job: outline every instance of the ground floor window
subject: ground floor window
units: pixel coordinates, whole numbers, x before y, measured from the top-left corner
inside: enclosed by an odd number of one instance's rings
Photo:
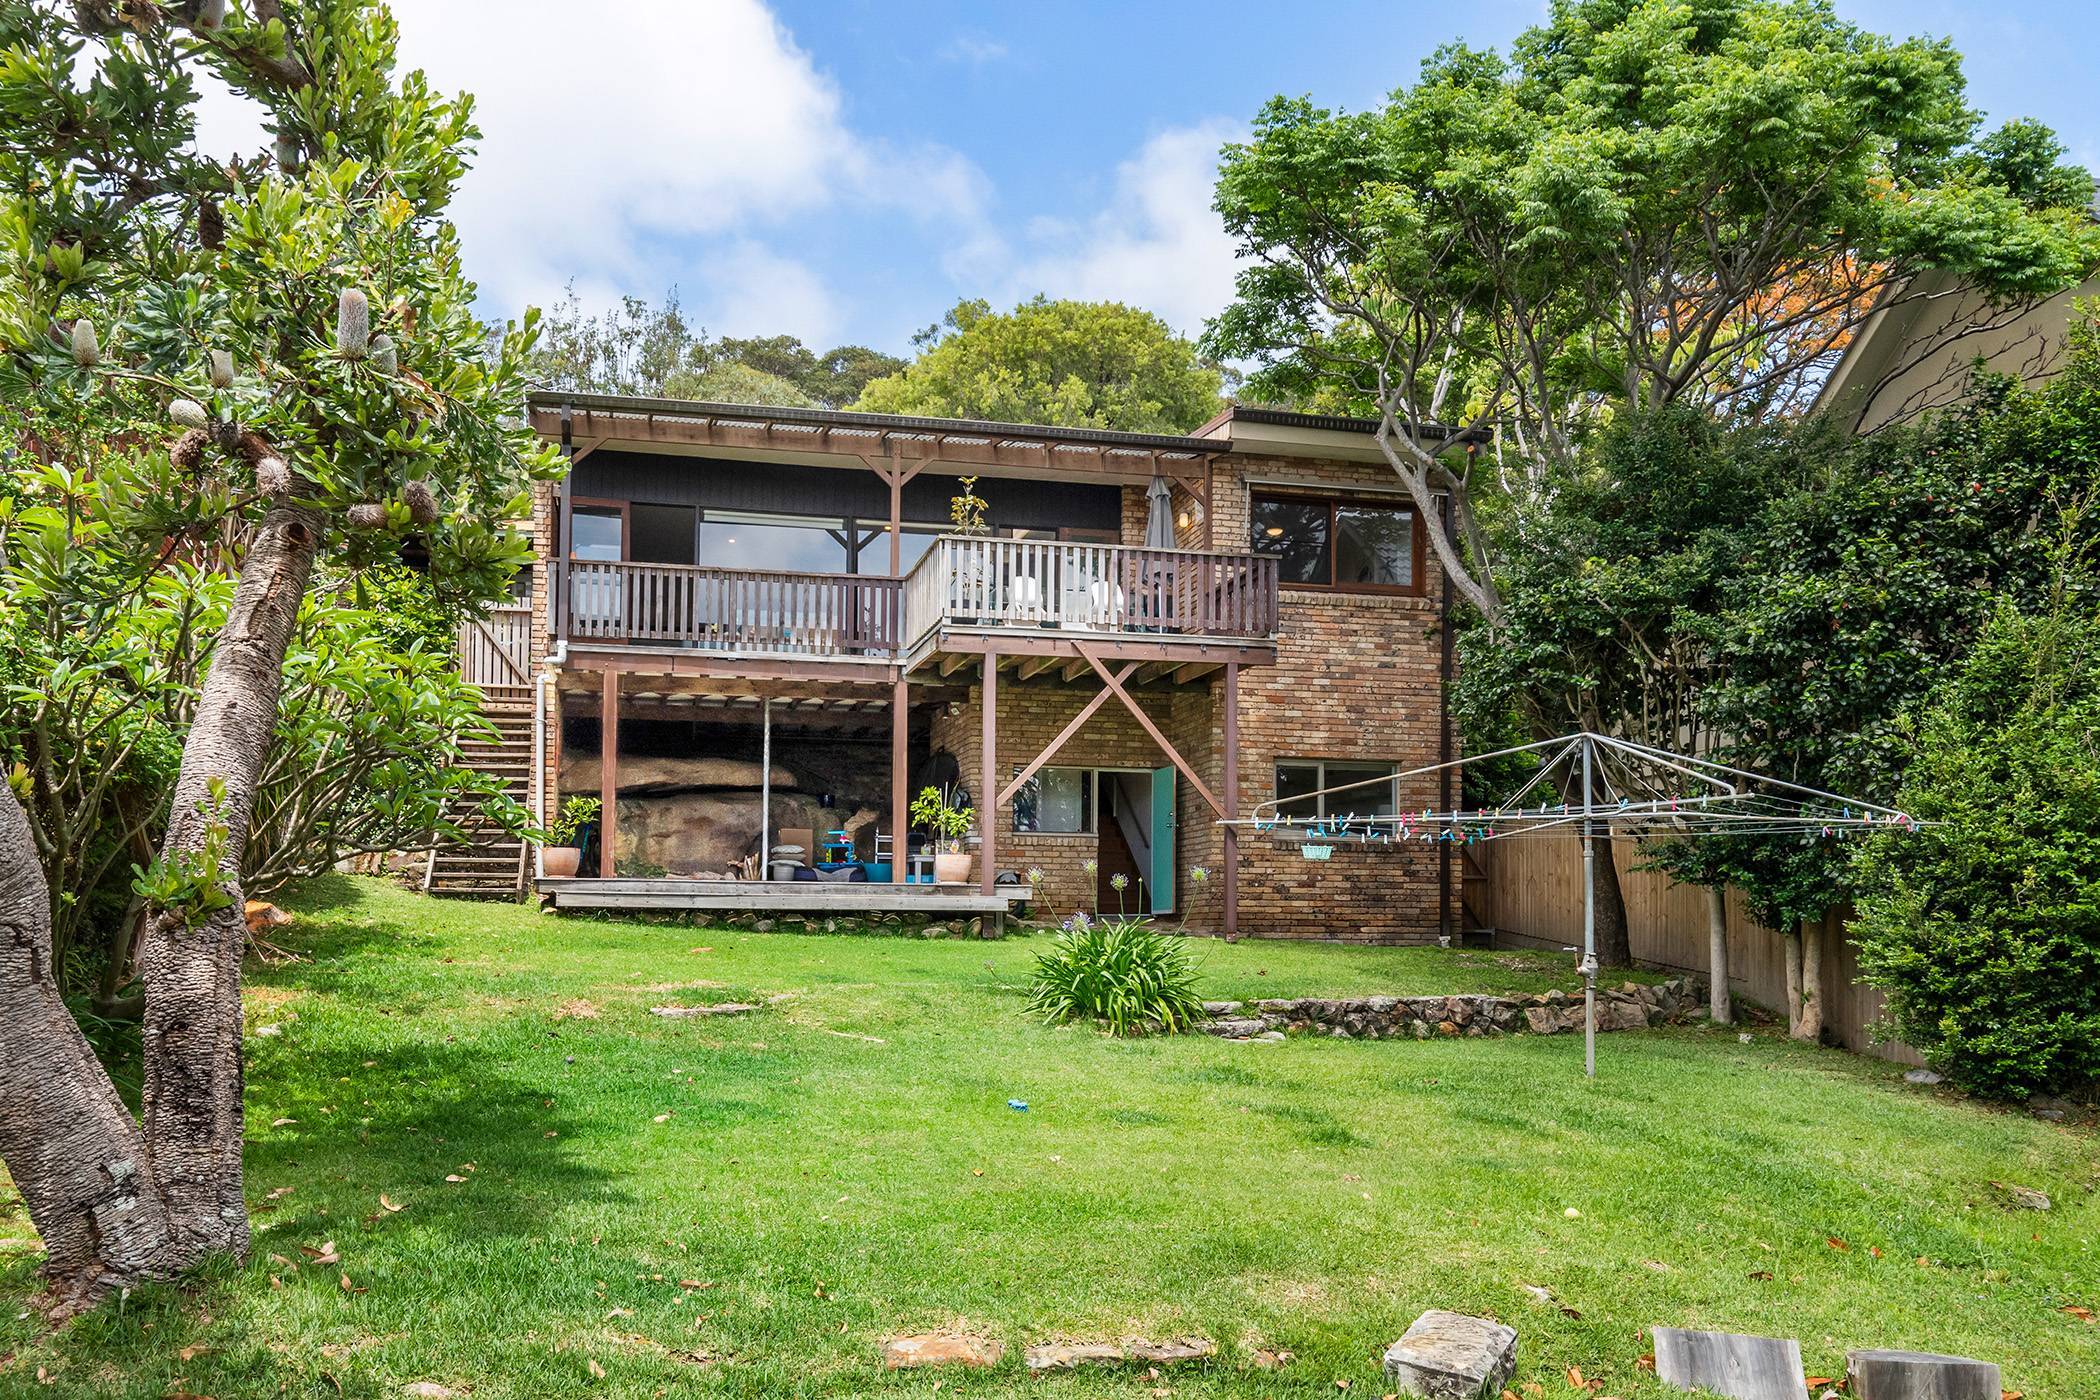
[[[1090,834],[1096,832],[1095,771],[1083,768],[1047,766],[1036,771],[1016,790],[1013,802],[1015,832],[1054,834]]]
[[[1302,820],[1393,815],[1397,812],[1396,764],[1352,760],[1285,759],[1276,763],[1276,794],[1278,815]]]

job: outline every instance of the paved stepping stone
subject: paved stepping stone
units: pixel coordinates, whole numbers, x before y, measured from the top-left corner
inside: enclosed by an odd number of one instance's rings
[[[1442,1310],[1430,1310],[1422,1314],[1384,1354],[1385,1377],[1399,1392],[1429,1400],[1478,1400],[1497,1396],[1515,1371],[1517,1334],[1514,1329],[1495,1321]]]
[[[1026,1347],[1024,1358],[1027,1369],[1033,1371],[1072,1369],[1086,1365],[1116,1365],[1128,1363],[1147,1365],[1169,1365],[1207,1359],[1216,1354],[1215,1343],[1205,1338],[1181,1338],[1163,1342],[1136,1340],[1121,1343],[1111,1342],[1046,1343]]]
[[[883,1344],[884,1368],[892,1370],[951,1364],[975,1367],[989,1367],[997,1364],[1004,1354],[1004,1344],[995,1340],[984,1340],[951,1334],[931,1333],[890,1339]]]
[[[1796,1340],[1727,1333],[1690,1331],[1658,1326],[1652,1329],[1656,1376],[1665,1383],[1687,1390],[1701,1389],[1735,1400],[1808,1400],[1800,1349]]]
[[[1848,1394],[1855,1400],[1999,1400],[2004,1392],[1998,1364],[1957,1357],[1898,1350],[1854,1350],[1847,1353]]]

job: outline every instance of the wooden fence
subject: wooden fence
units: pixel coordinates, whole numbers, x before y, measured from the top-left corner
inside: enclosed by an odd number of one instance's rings
[[[1480,847],[1488,853],[1497,944],[1559,948],[1579,944],[1582,936],[1582,870],[1579,837],[1558,832],[1497,841]],[[1709,955],[1705,890],[1673,882],[1661,873],[1631,869],[1639,859],[1630,840],[1612,843],[1625,897],[1632,953],[1639,963],[1706,975]],[[1921,1063],[1915,1052],[1898,1041],[1876,1042],[1870,1033],[1883,1007],[1883,993],[1859,982],[1856,956],[1841,913],[1824,920],[1822,974],[1825,1032],[1849,1049],[1904,1063]],[[1731,992],[1783,1015],[1786,983],[1782,936],[1751,919],[1740,892],[1731,890],[1727,901]]]

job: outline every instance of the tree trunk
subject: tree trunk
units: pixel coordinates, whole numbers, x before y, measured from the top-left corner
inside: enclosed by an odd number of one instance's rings
[[[1629,968],[1633,966],[1628,921],[1621,880],[1613,855],[1610,825],[1601,821],[1597,825],[1595,852],[1595,946],[1599,964],[1604,967]]]
[[[1729,954],[1727,938],[1727,899],[1725,886],[1713,885],[1706,887],[1708,911],[1709,951],[1710,1016],[1716,1024],[1729,1024],[1732,1019],[1731,993],[1729,987]]]
[[[147,998],[144,1032],[143,1127],[152,1168],[175,1231],[206,1250],[245,1255],[249,1240],[241,1157],[243,1143],[240,975],[247,937],[239,872],[257,783],[272,737],[284,661],[319,543],[321,518],[309,508],[281,504],[270,509],[252,538],[191,726],[172,799],[164,857],[204,850],[214,821],[226,826],[224,881],[231,904],[197,923],[184,923],[178,911],[156,911],[139,957]],[[215,814],[207,810],[212,779],[224,783],[225,803]]]
[[[1791,1032],[1796,1038],[1811,1042],[1819,1042],[1823,1025],[1821,975],[1823,929],[1820,921],[1812,923],[1804,920],[1800,926],[1801,962],[1798,1017]]]
[[[1787,1013],[1789,1035],[1798,1035],[1801,1018],[1802,998],[1802,971],[1803,951],[1800,927],[1797,923],[1783,934],[1783,958],[1785,966]]]
[[[12,791],[0,783],[0,1154],[47,1249],[45,1267],[59,1312],[87,1305],[109,1288],[151,1278],[167,1278],[195,1261],[176,1238],[153,1182],[142,1135],[63,1001],[52,964],[50,897],[25,814]]]

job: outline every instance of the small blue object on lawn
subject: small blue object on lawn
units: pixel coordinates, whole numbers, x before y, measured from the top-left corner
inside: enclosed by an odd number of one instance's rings
[[[1020,1099],[1009,1099],[1007,1106],[1011,1109],[1018,1112],[1027,1112],[1029,1108],[1028,1102]]]

